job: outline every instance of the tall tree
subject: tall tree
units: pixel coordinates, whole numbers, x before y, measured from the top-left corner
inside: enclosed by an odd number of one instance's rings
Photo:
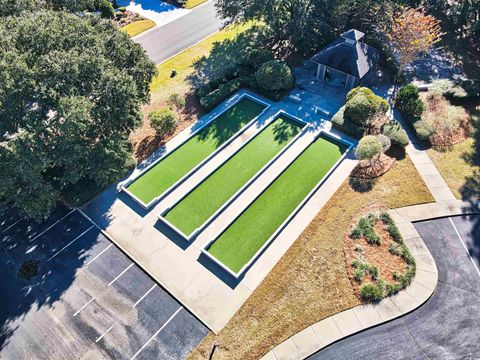
[[[216,4],[218,10],[222,17],[233,21],[258,20],[262,20],[265,24],[272,34],[272,42],[273,46],[285,46],[296,52],[307,53],[312,50],[316,50],[330,40],[333,36],[333,29],[330,23],[330,16],[333,10],[335,1],[331,0],[268,0],[262,1],[240,0],[236,1],[224,0],[218,0]]]
[[[45,217],[59,198],[68,198],[71,193],[78,193],[75,187],[86,183],[98,186],[106,186],[123,174],[133,161],[128,136],[141,120],[139,110],[141,104],[149,101],[149,85],[155,73],[155,67],[138,44],[134,43],[111,22],[102,20],[97,17],[80,17],[64,12],[41,11],[36,13],[4,18],[0,23],[0,37],[2,41],[0,48],[0,187],[6,198],[12,200],[20,210],[28,216],[39,218]]]
[[[428,51],[431,46],[440,41],[443,34],[440,25],[440,21],[431,15],[428,15],[423,7],[413,8],[402,7],[394,15],[390,28],[386,29],[386,36],[391,42],[398,59],[401,71],[422,53]]]

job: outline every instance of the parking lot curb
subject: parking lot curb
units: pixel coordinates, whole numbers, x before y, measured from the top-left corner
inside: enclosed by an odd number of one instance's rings
[[[472,208],[470,204],[460,201],[447,201],[418,205],[390,210],[389,213],[395,222],[406,244],[416,261],[417,267],[416,274],[411,284],[396,295],[385,298],[377,304],[363,304],[328,317],[306,328],[275,347],[262,357],[262,360],[296,360],[303,359],[340,340],[410,313],[425,303],[434,293],[438,280],[438,271],[433,257],[414,226],[413,221],[432,219],[434,213],[440,217],[474,213],[478,209]]]

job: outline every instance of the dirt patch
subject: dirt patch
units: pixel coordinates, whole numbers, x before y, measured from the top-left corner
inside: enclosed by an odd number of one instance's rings
[[[25,280],[29,281],[33,278],[38,274],[39,265],[39,261],[35,260],[27,260],[19,268],[17,276],[22,279]]]
[[[142,108],[142,112],[144,117],[142,126],[133,132],[129,137],[134,149],[134,155],[137,161],[140,162],[146,159],[156,150],[195,122],[204,113],[195,95],[191,93],[189,94],[181,94],[185,99],[185,107],[179,109],[172,105],[165,99],[154,101]],[[178,122],[174,132],[162,137],[156,135],[155,131],[149,124],[148,113],[165,107],[169,107],[173,109],[177,116]]]
[[[388,156],[384,154],[381,154],[378,160],[377,160],[372,163],[368,161],[360,161],[352,172],[351,176],[355,178],[364,179],[371,179],[376,178],[384,174],[390,170],[395,163],[396,159]]]

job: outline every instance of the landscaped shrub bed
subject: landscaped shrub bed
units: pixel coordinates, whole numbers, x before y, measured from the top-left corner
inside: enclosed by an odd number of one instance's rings
[[[395,122],[388,119],[386,115],[389,105],[387,101],[381,97],[374,94],[371,89],[364,87],[358,87],[351,90],[346,97],[346,103],[332,118],[332,125],[339,130],[356,138],[360,138],[366,135],[375,135],[382,134],[388,137],[393,145],[405,147],[409,142],[406,132]]]
[[[363,301],[376,302],[387,296],[397,293],[411,283],[416,271],[415,261],[403,241],[401,234],[388,213],[379,210],[369,212],[355,222],[350,233],[345,239],[345,249],[347,264],[347,270],[355,292]]]
[[[429,91],[423,94],[420,94],[417,87],[412,84],[407,85],[400,90],[396,99],[396,106],[402,115],[415,132],[418,138],[423,141],[428,141],[431,145],[438,146],[451,146],[464,140],[468,137],[470,130],[470,117],[466,110],[461,106],[462,102],[470,99],[475,96],[477,90],[475,83],[466,83],[467,90],[447,80],[440,80],[432,83]]]
[[[280,100],[294,85],[294,79],[290,69],[283,61],[273,60],[273,54],[269,51],[261,49],[255,49],[248,52],[245,61],[231,69],[223,76],[212,80],[196,88],[196,93],[203,108],[207,111],[209,111],[243,87],[248,88],[262,95],[275,101]]]

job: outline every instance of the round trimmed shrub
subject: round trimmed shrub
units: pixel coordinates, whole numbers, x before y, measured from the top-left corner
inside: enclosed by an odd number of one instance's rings
[[[355,155],[357,159],[362,160],[370,160],[382,153],[382,145],[380,141],[377,136],[371,135],[367,135],[362,138],[359,142],[355,150]]]
[[[380,142],[382,146],[382,152],[384,153],[388,151],[390,149],[391,145],[391,141],[389,137],[383,134],[380,134],[376,136]]]
[[[347,117],[352,121],[358,124],[365,125],[376,113],[385,113],[388,109],[388,102],[384,99],[374,94],[371,89],[364,87],[358,87],[351,90],[346,96],[345,115]]]
[[[432,135],[436,132],[435,131],[431,124],[426,121],[422,120],[415,122],[414,125],[415,131],[418,138],[423,141],[427,141],[430,137]]]
[[[408,145],[409,141],[407,133],[405,131],[398,122],[394,121],[391,121],[384,125],[382,132],[385,135],[390,138],[392,144],[397,145],[402,147],[406,147]]]
[[[167,108],[162,109],[150,112],[148,116],[150,121],[151,127],[155,130],[157,135],[162,136],[168,133],[170,133],[175,129],[177,121],[175,114],[171,109]]]
[[[255,78],[259,87],[264,90],[269,91],[281,91],[290,89],[293,86],[294,82],[293,76],[291,70],[285,63],[275,60],[271,60],[261,65],[259,69],[255,73]]]
[[[419,119],[425,110],[425,106],[419,96],[419,92],[417,87],[413,84],[409,84],[399,90],[396,99],[396,106],[402,115],[411,123],[413,123]]]
[[[274,56],[272,52],[268,50],[264,49],[252,49],[247,54],[245,63],[249,66],[253,67],[253,68],[257,69],[263,64],[269,61],[274,60]]]

